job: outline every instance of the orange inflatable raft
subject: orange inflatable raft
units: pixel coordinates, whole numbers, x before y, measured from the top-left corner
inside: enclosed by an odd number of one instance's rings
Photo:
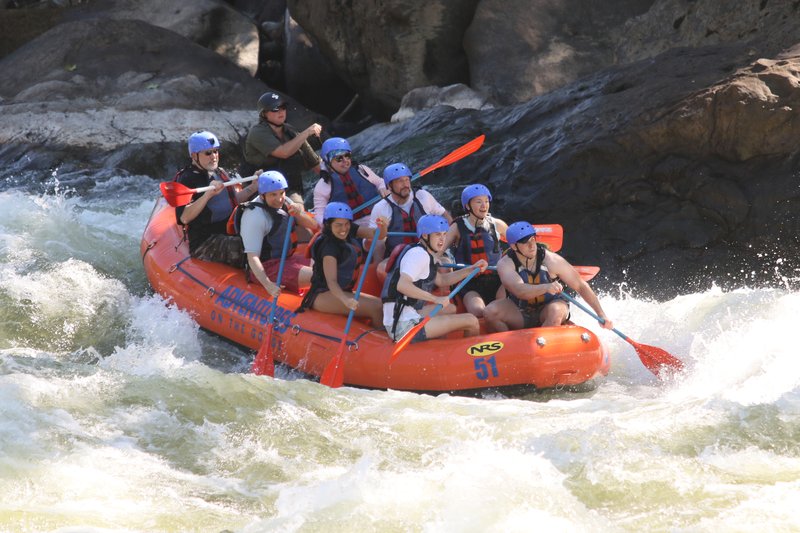
[[[610,364],[606,348],[593,332],[575,325],[487,334],[466,338],[455,335],[408,345],[390,366],[389,361],[394,346],[385,331],[354,319],[343,358],[345,385],[424,392],[474,392],[487,389],[569,388],[594,385],[596,379],[607,375]],[[258,282],[248,283],[242,270],[190,258],[181,230],[175,222],[174,209],[162,199],[156,204],[142,238],[141,251],[145,271],[154,290],[180,308],[189,311],[201,327],[245,347],[257,350],[263,341],[272,300]],[[272,340],[275,360],[312,376],[319,376],[338,350],[346,323],[346,317],[321,313],[312,310],[296,313],[302,297],[285,292],[279,297]],[[363,291],[378,295],[380,287],[373,271],[368,273]]]

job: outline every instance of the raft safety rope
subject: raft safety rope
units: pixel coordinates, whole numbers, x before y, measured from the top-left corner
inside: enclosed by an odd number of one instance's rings
[[[213,296],[216,292],[214,288],[206,284],[188,271],[181,265],[192,257],[188,256],[175,264],[171,270],[178,270],[190,279],[205,289],[206,293],[210,293]],[[300,326],[295,324],[290,327],[296,334],[302,333],[306,333],[339,343],[342,342],[342,338],[326,334]],[[242,305],[241,302],[236,301],[220,293],[218,297],[227,300],[243,308],[253,315],[267,319],[268,317],[259,311],[250,307],[249,305]],[[374,331],[380,331],[382,330],[371,329],[364,332],[353,340],[347,340],[346,342],[350,349],[358,349],[358,341],[366,335]],[[277,316],[272,320],[277,321]]]

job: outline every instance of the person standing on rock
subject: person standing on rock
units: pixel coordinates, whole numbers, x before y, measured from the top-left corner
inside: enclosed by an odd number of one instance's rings
[[[558,295],[563,291],[562,282],[577,292],[604,321],[603,328],[613,329],[613,323],[606,315],[596,295],[587,282],[583,280],[573,266],[562,257],[536,242],[536,230],[529,222],[519,221],[508,226],[506,236],[510,249],[497,264],[497,272],[509,297],[491,302],[484,310],[484,315],[489,331],[498,332],[543,326],[559,326],[566,323],[570,315],[569,303]]]
[[[193,189],[212,185],[214,189],[201,193],[195,194],[188,205],[176,207],[176,222],[185,228],[185,236],[188,240],[191,257],[203,260],[224,263],[240,268],[244,267],[244,253],[240,237],[226,234],[227,221],[233,210],[238,204],[251,198],[259,191],[255,182],[243,188],[239,185],[224,187],[223,183],[229,180],[228,174],[219,166],[220,141],[209,130],[192,133],[188,140],[188,151],[192,162],[176,173],[175,180],[185,186]]]
[[[275,92],[266,92],[258,99],[259,122],[249,130],[245,144],[245,160],[251,167],[266,170],[277,170],[285,176],[289,185],[288,194],[293,201],[302,204],[304,192],[303,181],[303,172],[311,170],[318,174],[320,170],[320,159],[308,142],[309,137],[313,135],[319,137],[322,129],[320,125],[316,123],[299,132],[286,121],[287,113],[287,101]]]

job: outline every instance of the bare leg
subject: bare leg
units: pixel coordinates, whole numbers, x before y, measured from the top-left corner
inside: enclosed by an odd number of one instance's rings
[[[298,286],[302,288],[309,287],[311,284],[311,279],[313,271],[312,266],[304,266],[299,269],[298,275]]]
[[[474,336],[479,334],[479,324],[478,320],[474,315],[467,313],[461,313],[444,316],[437,315],[429,320],[425,327],[425,333],[428,338],[435,338],[443,336],[453,331],[462,330],[465,337]]]
[[[487,326],[488,332],[500,332],[521,329],[524,327],[524,320],[522,314],[517,306],[510,299],[502,299],[491,302],[484,310],[484,315]]]
[[[468,291],[463,297],[463,301],[466,311],[474,315],[478,318],[484,317],[484,312],[486,305],[482,297],[475,291]]]
[[[387,276],[386,267],[388,259],[385,259],[380,262],[376,268],[376,275],[382,286]]]
[[[564,300],[557,300],[550,303],[543,308],[540,314],[540,319],[543,327],[559,326],[565,323],[568,315],[569,315],[569,306]]]
[[[374,327],[381,327],[383,316],[382,304],[379,298],[366,294],[362,293],[359,298],[359,304],[353,316],[361,318],[370,318]],[[343,315],[348,315],[350,310],[337,298],[330,291],[326,291],[318,295],[315,299],[312,308],[320,312]]]

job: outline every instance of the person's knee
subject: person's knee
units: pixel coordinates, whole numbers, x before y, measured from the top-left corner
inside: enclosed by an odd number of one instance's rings
[[[486,306],[481,298],[475,298],[469,302],[466,306],[467,311],[479,318],[486,316]]]
[[[488,321],[498,321],[501,317],[499,306],[492,304],[490,304],[484,308],[483,313],[484,318]]]

